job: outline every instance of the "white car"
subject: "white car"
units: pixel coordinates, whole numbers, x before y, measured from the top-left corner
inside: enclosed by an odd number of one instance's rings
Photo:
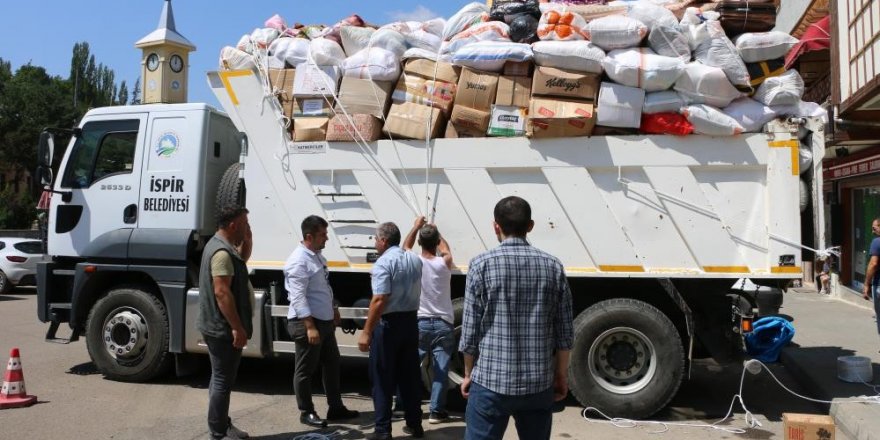
[[[24,284],[35,285],[37,263],[48,259],[44,252],[43,243],[39,240],[23,238],[0,237],[0,294],[8,292],[15,286]]]

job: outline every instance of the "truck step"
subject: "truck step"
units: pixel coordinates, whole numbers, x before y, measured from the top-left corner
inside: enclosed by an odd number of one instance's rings
[[[47,331],[45,339],[46,342],[62,344],[68,344],[77,341],[79,338],[80,333],[79,329],[73,329],[69,338],[59,338],[55,336],[60,325],[60,321],[52,321],[48,330]]]
[[[74,276],[76,272],[72,269],[55,269],[52,271],[53,275],[66,276]]]

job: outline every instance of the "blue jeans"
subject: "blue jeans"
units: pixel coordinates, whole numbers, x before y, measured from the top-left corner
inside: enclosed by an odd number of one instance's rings
[[[466,423],[465,440],[501,440],[507,427],[510,416],[514,419],[519,439],[540,440],[550,438],[552,421],[553,391],[552,387],[539,393],[519,396],[498,394],[472,381],[466,411]]]
[[[433,379],[431,387],[431,396],[429,408],[431,412],[441,412],[445,410],[447,393],[449,365],[455,346],[453,330],[453,325],[439,318],[419,318],[418,322],[419,332],[419,357],[422,362],[430,351],[432,355]]]

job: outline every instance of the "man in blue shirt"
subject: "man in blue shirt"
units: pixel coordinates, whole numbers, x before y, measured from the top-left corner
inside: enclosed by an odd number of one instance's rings
[[[502,439],[510,418],[514,418],[519,438],[533,440],[550,439],[553,402],[564,399],[568,393],[567,376],[570,352],[573,344],[572,298],[563,266],[558,259],[531,246],[525,238],[534,225],[529,204],[519,197],[511,196],[498,201],[494,210],[494,230],[501,245],[476,257],[469,264],[466,283],[462,333],[459,348],[463,355],[465,366],[465,376],[461,386],[462,395],[467,399],[465,440]]]
[[[872,232],[876,237],[872,241],[870,245],[869,260],[865,274],[865,279],[863,291],[863,298],[869,301],[873,300],[876,322],[877,320],[878,333],[880,333],[880,271],[878,271],[878,263],[880,263],[880,218],[875,218],[872,223]]]
[[[380,257],[375,263],[371,272],[373,293],[366,322],[358,342],[359,348],[363,353],[369,351],[369,366],[375,415],[375,431],[368,435],[367,439],[380,440],[391,439],[392,396],[399,389],[405,414],[406,425],[404,432],[416,438],[422,438],[424,433],[421,421],[418,342],[419,334],[417,317],[420,301],[422,263],[416,254],[400,249],[401,234],[397,226],[390,222],[380,224],[376,231],[375,245]]]
[[[327,420],[341,420],[357,417],[359,412],[346,409],[342,401],[339,382],[340,370],[340,355],[335,336],[335,328],[341,318],[334,304],[333,292],[330,286],[326,260],[321,253],[328,239],[328,223],[321,217],[312,215],[302,220],[301,229],[303,240],[300,246],[290,255],[283,269],[290,306],[288,312],[288,331],[295,344],[295,369],[293,382],[301,423],[316,427],[327,427],[326,422],[316,414],[311,394],[311,380],[319,365],[323,367],[323,383],[329,408],[327,414]]]

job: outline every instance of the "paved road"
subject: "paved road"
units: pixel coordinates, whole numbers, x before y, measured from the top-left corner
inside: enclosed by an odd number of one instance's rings
[[[132,384],[109,381],[96,373],[82,341],[68,345],[49,344],[43,341],[47,325],[38,322],[36,315],[36,295],[34,290],[19,289],[0,298],[0,366],[12,346],[20,347],[28,391],[39,396],[39,403],[29,408],[0,411],[0,439],[40,438],[133,439],[208,439],[205,418],[209,374],[205,366],[198,374],[182,378],[169,377],[149,384]],[[565,410],[554,417],[553,439],[615,439],[623,437],[637,439],[782,439],[782,412],[822,413],[823,409],[785,394],[766,374],[757,376],[747,375],[744,390],[745,403],[763,426],[741,435],[703,429],[672,426],[666,434],[651,434],[656,427],[619,428],[585,421],[581,417],[581,409],[574,400],[567,400]],[[237,424],[258,439],[290,439],[309,430],[299,424],[291,383],[292,359],[246,360],[242,364],[239,383],[232,396],[232,415]],[[723,416],[739,386],[741,368],[723,368],[706,361],[699,363],[670,406],[657,415],[658,419],[673,422],[712,422]],[[368,424],[372,414],[365,360],[346,360],[343,365],[343,391],[348,405],[365,413],[358,422]],[[425,425],[429,439],[460,439],[465,431],[460,412],[455,412],[456,421],[441,425]],[[341,439],[361,439],[372,427],[355,425],[337,425]],[[745,427],[743,410],[737,406],[731,427]],[[790,387],[794,382],[782,367],[775,366],[771,369]],[[316,403],[323,414],[326,403],[317,395]],[[512,424],[505,438],[517,439]],[[394,433],[402,437],[401,425],[395,424]]]

